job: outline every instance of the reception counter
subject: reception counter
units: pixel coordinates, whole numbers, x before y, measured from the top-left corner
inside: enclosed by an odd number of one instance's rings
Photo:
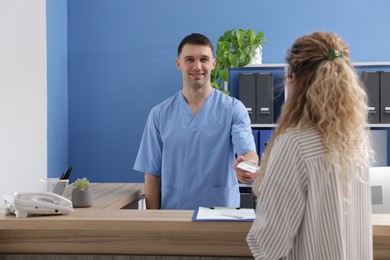
[[[210,222],[196,223],[191,221],[193,211],[126,210],[78,209],[69,215],[50,217],[33,217],[20,219],[10,216],[0,218],[0,253],[39,254],[89,254],[152,255],[194,255],[217,256],[251,256],[245,241],[245,237],[251,223],[232,223],[224,222],[214,223]]]
[[[128,210],[122,209],[125,203],[130,203],[128,199],[130,193],[138,196],[142,191],[142,186],[133,186],[127,184],[95,184],[95,192],[100,187],[105,191],[101,197],[95,196],[94,206],[90,208],[79,208],[69,215],[53,216],[37,216],[25,218],[17,218],[11,215],[0,214],[0,254],[50,254],[97,255],[180,256],[241,257],[239,258],[252,257],[245,239],[251,224],[246,222],[192,222],[193,211],[187,210],[182,211],[174,210]],[[390,215],[373,215],[374,249],[375,259],[390,259]],[[114,203],[118,198],[123,202],[113,205],[108,197],[114,198]],[[123,186],[118,190],[119,185]],[[136,199],[134,195],[131,199]]]
[[[90,188],[93,192],[93,206],[89,208],[76,208],[70,215],[50,216],[31,216],[27,218],[16,218],[12,215],[0,214],[0,254],[17,254],[98,255],[118,255],[205,256],[212,256],[251,257],[245,238],[251,223],[211,222],[192,222],[193,210],[180,211],[176,210],[133,210],[123,209],[143,194],[143,184],[106,183],[102,184],[92,183]],[[70,198],[71,186],[64,191],[64,196]],[[43,256],[37,256],[37,260]]]

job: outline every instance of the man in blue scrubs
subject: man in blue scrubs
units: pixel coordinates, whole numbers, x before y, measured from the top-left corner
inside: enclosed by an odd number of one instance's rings
[[[216,62],[213,55],[214,51],[212,44],[206,36],[199,34],[192,34],[185,37],[179,45],[176,66],[182,73],[183,85],[182,90],[153,108],[148,117],[137,157],[133,169],[145,173],[145,184],[144,188],[147,209],[195,209],[200,206],[208,207],[213,206],[240,207],[240,197],[237,177],[246,180],[244,175],[250,173],[235,170],[238,162],[245,161],[258,164],[258,159],[250,125],[250,120],[246,109],[240,101],[212,88],[210,82],[210,75],[215,66]],[[235,160],[235,153],[239,156]]]

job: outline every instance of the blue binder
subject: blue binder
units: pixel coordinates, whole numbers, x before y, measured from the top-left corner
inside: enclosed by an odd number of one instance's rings
[[[261,157],[263,153],[264,153],[268,142],[269,142],[272,136],[273,130],[271,129],[262,129],[260,130],[259,131],[259,152],[258,154],[261,160]]]
[[[257,129],[253,130],[252,131],[252,135],[253,133],[254,140],[256,147],[256,153],[259,155],[260,150],[258,149],[260,149],[259,144],[259,130],[255,130]]]

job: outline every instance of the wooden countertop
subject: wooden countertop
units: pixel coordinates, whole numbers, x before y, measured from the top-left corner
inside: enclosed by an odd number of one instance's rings
[[[93,204],[92,208],[107,209],[120,209],[137,199],[144,194],[143,187],[143,183],[90,183],[90,188],[92,192],[93,200]],[[68,185],[64,192],[63,196],[69,199],[71,198],[72,185]]]
[[[70,215],[43,217],[16,218],[12,216],[0,215],[0,253],[36,254],[111,254],[134,255],[177,255],[234,256],[251,256],[250,252],[245,240],[246,235],[252,223],[244,222],[192,222],[193,211],[161,210],[120,210],[86,209],[77,209]]]
[[[72,214],[57,216],[43,216],[23,218],[17,218],[11,215],[0,214],[0,254],[102,254],[125,255],[167,255],[190,256],[225,256],[252,257],[245,239],[251,225],[247,222],[192,222],[193,211],[189,210],[117,210],[130,202],[129,197],[137,199],[144,186],[131,184],[95,184],[99,189],[98,196],[95,195],[94,206],[90,208],[77,208]],[[373,222],[374,259],[390,259],[390,214],[374,214]],[[110,199],[117,198],[121,203],[112,203]]]
[[[373,239],[374,255],[374,259],[381,259],[386,260],[390,259],[390,214],[373,214],[372,220],[373,228]]]

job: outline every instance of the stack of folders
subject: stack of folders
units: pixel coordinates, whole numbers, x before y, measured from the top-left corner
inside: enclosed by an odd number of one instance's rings
[[[247,109],[250,119],[252,124],[274,124],[274,88],[273,84],[274,80],[272,73],[241,73],[239,76],[239,100],[241,100]]]
[[[267,145],[271,139],[273,132],[273,130],[271,129],[253,129],[252,131],[252,135],[253,135],[256,147],[256,151],[260,158],[261,160],[262,155],[265,151]]]
[[[218,207],[200,207],[195,210],[192,221],[220,221],[247,222],[253,222],[255,218],[255,210],[252,208],[240,208]]]
[[[369,109],[368,107],[368,118],[370,124],[390,123],[390,99],[388,98],[390,94],[390,71],[363,71],[361,74],[362,81],[363,81],[367,92]]]

